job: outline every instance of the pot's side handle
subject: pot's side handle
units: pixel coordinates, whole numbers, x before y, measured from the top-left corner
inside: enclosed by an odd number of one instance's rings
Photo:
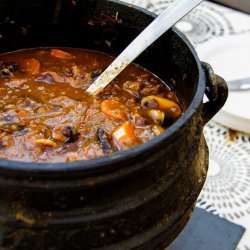
[[[208,102],[204,103],[202,111],[202,116],[204,123],[204,125],[222,108],[226,101],[228,96],[228,89],[226,81],[221,77],[215,74],[212,68],[208,63],[204,62],[202,62],[202,66],[205,74],[206,80],[206,89],[205,93],[208,99]]]

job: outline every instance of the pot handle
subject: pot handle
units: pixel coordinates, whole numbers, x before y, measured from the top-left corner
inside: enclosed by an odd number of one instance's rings
[[[228,89],[226,81],[221,77],[215,74],[212,68],[209,64],[205,62],[201,62],[204,72],[206,80],[206,87],[205,94],[208,98],[208,102],[204,103],[202,111],[202,116],[204,124],[204,125],[222,108],[226,101],[228,96]]]

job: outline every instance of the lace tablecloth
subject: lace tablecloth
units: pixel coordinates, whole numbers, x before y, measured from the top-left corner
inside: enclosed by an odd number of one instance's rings
[[[241,225],[247,229],[241,240],[237,248],[239,250],[250,250],[250,135],[243,133],[234,131],[213,121],[206,125],[204,130],[206,139],[210,150],[210,160],[207,180],[198,200],[197,206],[201,207],[228,220]],[[250,17],[239,12],[208,2],[204,2],[179,22],[175,26],[184,33],[189,39],[197,50],[202,46],[210,41],[219,37],[224,37],[227,39],[244,34],[250,35]],[[124,0],[127,2],[138,5],[158,14],[167,7],[174,0]],[[249,62],[249,70],[250,68],[250,60]]]

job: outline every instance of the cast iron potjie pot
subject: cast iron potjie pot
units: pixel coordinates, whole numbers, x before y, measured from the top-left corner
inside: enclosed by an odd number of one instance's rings
[[[162,134],[153,140],[131,149],[98,159],[68,163],[48,164],[28,163],[0,160],[0,249],[54,249],[113,249],[144,249],[162,249],[174,239],[187,223],[205,179],[208,165],[208,151],[202,130],[204,126],[224,104],[227,96],[227,89],[225,81],[214,74],[210,66],[201,63],[189,41],[175,28],[165,34],[144,53],[138,58],[137,62],[167,82],[175,89],[186,111],[182,117]],[[0,1],[0,51],[5,52],[25,48],[45,46],[76,47],[94,49],[116,55],[147,25],[152,21],[155,15],[139,8],[112,0],[80,0],[76,1],[60,0],[23,0],[21,4],[16,0]],[[204,94],[208,96],[208,101],[203,105]]]

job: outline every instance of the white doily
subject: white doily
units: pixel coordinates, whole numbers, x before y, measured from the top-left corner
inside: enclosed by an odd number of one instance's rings
[[[196,47],[200,44],[217,37],[231,35],[242,34],[248,32],[250,33],[250,27],[249,16],[227,8],[222,7],[218,5],[207,2],[203,2],[179,22],[176,25],[177,28],[184,33],[190,40],[195,47]],[[157,14],[159,14],[165,9],[175,0],[123,0],[123,1],[140,6],[149,10]]]
[[[248,250],[250,247],[250,171],[250,139],[249,135],[232,131],[225,127],[221,126],[214,122],[211,122],[206,126],[204,131],[210,154],[210,159],[208,175],[203,189],[200,195],[197,205],[224,218],[241,225],[247,229],[237,249]]]

